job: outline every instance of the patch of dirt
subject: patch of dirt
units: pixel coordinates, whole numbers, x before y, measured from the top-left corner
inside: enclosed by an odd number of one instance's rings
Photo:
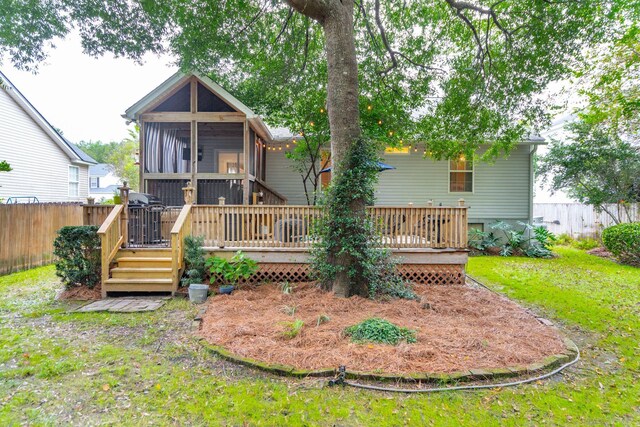
[[[587,254],[594,255],[602,258],[609,259],[615,261],[615,260],[610,252],[606,250],[607,249],[603,247],[599,247],[587,251]]]
[[[99,300],[102,298],[101,293],[101,286],[97,285],[96,287],[92,288],[85,286],[78,286],[67,289],[60,293],[57,297],[57,299],[62,300]]]
[[[344,299],[320,290],[312,283],[297,284],[291,294],[284,294],[273,284],[235,291],[232,295],[218,295],[210,299],[207,311],[203,318],[200,334],[209,342],[222,346],[239,355],[269,363],[290,365],[300,369],[336,368],[342,364],[355,371],[372,371],[390,373],[451,372],[475,368],[495,368],[533,363],[566,350],[556,328],[544,326],[517,304],[485,289],[468,286],[437,286],[415,285],[415,291],[422,297],[422,301],[397,300],[378,302],[358,297]],[[400,343],[396,346],[376,344],[356,344],[342,334],[344,329],[371,317],[383,318],[397,325],[417,331],[417,344]],[[297,337],[288,340],[283,334],[288,323],[298,319],[304,321],[304,326]],[[318,318],[323,314],[331,320],[318,326]]]

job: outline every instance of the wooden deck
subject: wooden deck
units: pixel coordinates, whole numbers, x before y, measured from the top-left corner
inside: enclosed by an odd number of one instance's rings
[[[230,257],[239,249],[260,263],[260,271],[250,281],[308,280],[309,250],[314,243],[311,230],[324,213],[320,208],[311,206],[267,205],[184,205],[170,231],[170,248],[155,251],[162,256],[154,256],[151,249],[127,249],[123,247],[127,239],[126,212],[122,206],[115,206],[99,230],[102,243],[102,274],[103,296],[112,291],[176,291],[184,268],[184,237],[191,235],[204,236],[205,250],[212,255]],[[467,208],[463,206],[451,207],[429,207],[371,207],[366,210],[375,227],[378,246],[390,249],[392,256],[401,258],[400,272],[410,281],[444,284],[462,282],[467,258]]]

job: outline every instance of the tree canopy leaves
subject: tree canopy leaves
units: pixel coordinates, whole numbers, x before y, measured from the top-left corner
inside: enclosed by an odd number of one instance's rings
[[[482,143],[491,145],[485,156],[494,157],[546,123],[545,106],[537,97],[550,81],[564,77],[579,60],[584,46],[601,39],[615,16],[617,2],[604,2],[523,0],[487,1],[424,0],[408,2],[361,0],[355,4],[354,33],[359,70],[362,127],[365,134],[392,145],[417,141],[427,143],[434,158],[451,157],[463,152],[471,155]],[[323,33],[320,23],[293,10],[286,1],[262,0],[228,0],[223,2],[200,0],[169,0],[130,2],[100,2],[89,0],[50,0],[37,2],[15,0],[2,2],[4,20],[0,24],[0,44],[17,67],[36,68],[55,39],[76,30],[87,53],[98,56],[108,52],[140,60],[145,52],[169,52],[176,55],[182,67],[206,73],[240,95],[252,107],[267,114],[272,124],[288,126],[296,130],[303,128],[298,110],[320,111],[326,86],[326,70]]]

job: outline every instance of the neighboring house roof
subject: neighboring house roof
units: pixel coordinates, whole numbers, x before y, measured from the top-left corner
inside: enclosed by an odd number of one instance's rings
[[[164,94],[185,84],[191,76],[197,77],[204,85],[208,89],[236,110],[245,114],[248,120],[256,129],[261,136],[269,141],[273,139],[272,135],[260,116],[255,113],[240,101],[215,82],[209,78],[196,72],[185,73],[181,71],[178,71],[133,105],[126,110],[123,117],[134,121],[138,120],[140,114],[144,112],[155,101]]]
[[[3,84],[0,87],[5,90],[8,94],[42,129],[62,150],[75,164],[93,164],[98,163],[75,145],[70,142],[60,134],[11,82],[0,70],[0,80]]]
[[[115,172],[115,168],[110,164],[104,163],[101,163],[90,166],[89,171],[89,177],[103,177]]]
[[[120,185],[111,185],[101,188],[90,188],[89,191],[90,194],[113,194],[118,190],[119,186]]]

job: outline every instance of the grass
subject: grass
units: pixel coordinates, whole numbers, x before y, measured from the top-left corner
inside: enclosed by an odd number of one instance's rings
[[[60,286],[50,266],[0,277],[0,425],[342,425],[567,425],[636,425],[640,423],[640,386],[638,382],[640,353],[640,270],[621,266],[571,248],[557,248],[558,258],[547,261],[524,258],[478,257],[470,260],[468,272],[491,288],[505,294],[561,325],[563,329],[582,348],[583,360],[559,378],[525,386],[480,392],[455,392],[432,395],[396,395],[326,387],[326,380],[293,380],[273,377],[225,362],[205,352],[191,338],[190,323],[197,310],[184,300],[172,300],[157,312],[129,314],[67,313],[68,304],[53,301]]]

